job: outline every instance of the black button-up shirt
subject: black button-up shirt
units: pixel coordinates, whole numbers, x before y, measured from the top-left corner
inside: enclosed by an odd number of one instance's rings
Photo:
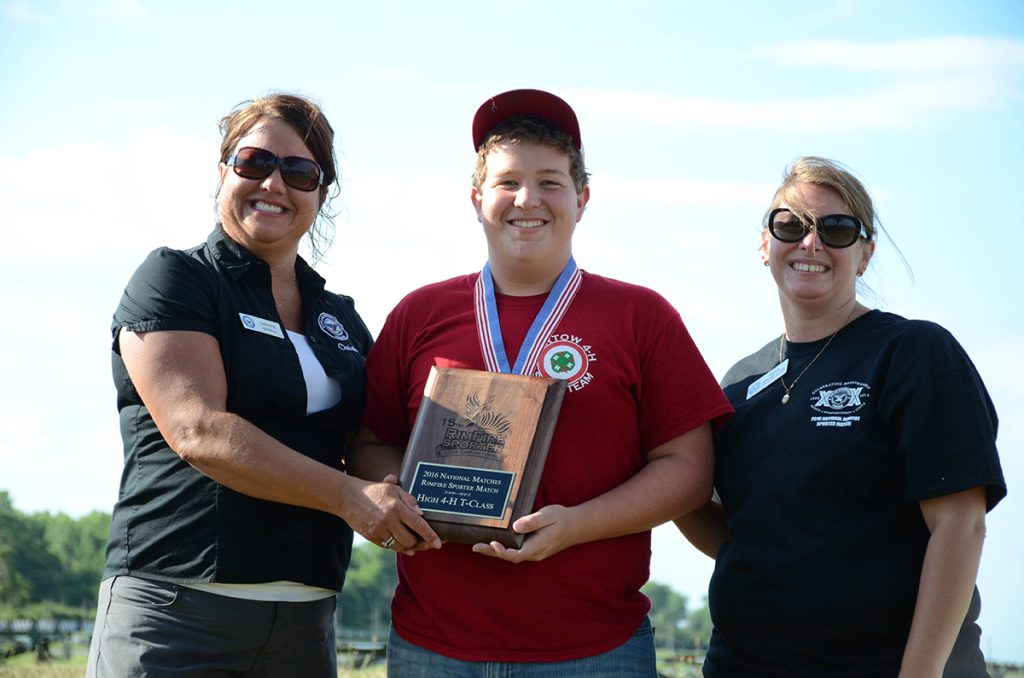
[[[218,340],[228,385],[227,407],[289,447],[332,468],[341,469],[345,437],[359,422],[364,398],[364,362],[373,340],[349,298],[324,290],[324,280],[299,258],[296,269],[307,339],[327,375],[341,384],[342,400],[330,409],[306,416],[306,386],[297,354],[276,311],[268,265],[226,237],[218,226],[203,245],[184,251],[161,248],[153,251],[131,278],[113,319],[113,371],[124,446],[124,465],[118,501],[114,508],[104,577],[125,574],[178,582],[252,583],[288,580],[340,591],[351,550],[352,530],[339,518],[319,511],[257,499],[235,492],[198,472],[179,457],[164,440],[131,381],[119,353],[118,336],[121,328],[136,332],[184,330],[209,333]]]

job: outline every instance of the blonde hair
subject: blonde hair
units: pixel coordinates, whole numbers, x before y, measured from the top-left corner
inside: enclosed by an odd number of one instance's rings
[[[775,208],[785,205],[797,212],[808,212],[796,187],[800,183],[809,183],[830,188],[837,192],[849,210],[863,223],[867,236],[867,240],[872,242],[876,240],[878,227],[873,202],[869,193],[860,180],[845,166],[833,160],[815,156],[805,156],[795,160],[786,168],[783,183],[777,190],[764,218],[765,225],[769,214]]]

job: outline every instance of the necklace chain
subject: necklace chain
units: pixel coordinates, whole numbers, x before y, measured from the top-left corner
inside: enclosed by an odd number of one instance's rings
[[[297,283],[297,276],[293,273],[292,281],[294,285],[287,295],[281,300],[276,302],[277,308],[282,308],[287,302],[291,300],[298,288]]]
[[[790,398],[790,394],[800,379],[814,363],[826,350],[838,334],[840,330],[838,330],[831,335],[825,344],[795,379],[790,386],[787,386],[781,374],[779,378],[785,392],[781,400],[782,405],[788,404]],[[784,357],[785,333],[780,336],[779,353],[779,362],[781,363]]]

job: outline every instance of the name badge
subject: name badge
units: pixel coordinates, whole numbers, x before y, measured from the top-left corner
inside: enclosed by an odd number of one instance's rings
[[[279,338],[285,338],[279,323],[273,321],[260,318],[249,314],[239,313],[240,320],[244,328],[253,331],[265,334]]]
[[[788,357],[772,369],[749,385],[746,397],[748,400],[776,380],[782,377],[786,372],[788,368]]]

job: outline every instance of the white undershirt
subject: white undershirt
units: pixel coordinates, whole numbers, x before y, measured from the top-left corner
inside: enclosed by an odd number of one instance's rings
[[[182,586],[232,598],[263,601],[286,602],[310,602],[337,595],[336,591],[289,581],[276,581],[267,583],[236,584],[228,583],[208,583],[182,584]]]
[[[336,591],[289,581],[274,581],[276,582],[243,584],[225,583],[209,583],[185,584],[184,586],[228,597],[252,600],[288,602],[309,602],[336,595]],[[307,415],[329,409],[341,401],[342,394],[341,386],[336,379],[328,377],[322,366],[315,356],[305,335],[287,329],[288,336],[295,348],[298,355],[307,391]]]
[[[340,402],[342,395],[341,387],[336,379],[328,377],[322,366],[316,357],[305,335],[287,329],[288,336],[295,348],[298,355],[306,386],[307,394],[307,415],[328,409]]]

